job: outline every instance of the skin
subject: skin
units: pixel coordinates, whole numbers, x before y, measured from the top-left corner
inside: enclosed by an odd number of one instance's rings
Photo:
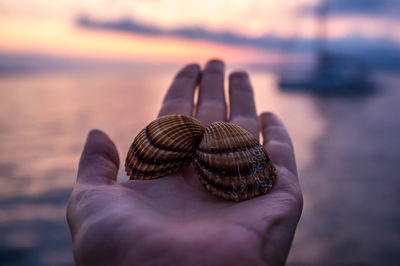
[[[191,166],[187,167],[172,175],[149,181],[130,181],[117,183],[116,178],[120,162],[116,147],[106,134],[98,130],[90,131],[80,160],[77,181],[70,198],[67,210],[67,218],[73,241],[75,261],[77,265],[284,265],[287,257],[302,210],[302,195],[298,180],[293,147],[289,136],[282,122],[273,113],[264,113],[257,117],[253,92],[247,72],[234,72],[229,77],[230,116],[228,119],[224,91],[224,63],[218,60],[210,60],[201,73],[199,66],[194,64],[184,67],[175,77],[166,95],[158,116],[170,114],[194,115],[205,125],[215,121],[229,121],[246,129],[258,138],[260,130],[264,140],[263,144],[277,170],[277,180],[271,191],[265,195],[238,203],[225,201],[215,197],[204,189]],[[196,85],[200,87],[198,103],[194,105],[194,93]]]

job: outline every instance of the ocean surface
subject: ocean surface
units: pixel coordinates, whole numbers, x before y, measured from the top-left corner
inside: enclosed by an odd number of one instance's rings
[[[163,96],[179,66],[138,66],[122,70],[48,71],[4,74],[0,76],[0,265],[73,265],[71,240],[65,217],[66,205],[76,177],[79,157],[88,131],[94,127],[106,132],[116,144],[122,162],[133,138],[158,112]],[[375,79],[379,90],[371,96],[346,98],[341,97],[323,98],[309,94],[282,92],[277,88],[278,76],[271,72],[250,69],[251,79],[254,87],[258,112],[272,111],[278,114],[285,123],[293,139],[301,183],[304,195],[304,209],[288,260],[288,265],[400,265],[400,170],[400,74],[376,74]],[[119,181],[128,179],[121,167],[118,175]]]

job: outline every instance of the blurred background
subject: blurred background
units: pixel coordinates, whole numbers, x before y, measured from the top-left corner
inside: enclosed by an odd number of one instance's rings
[[[400,214],[398,210],[400,183],[398,167],[400,159],[400,126],[398,118],[400,111],[400,2],[396,0],[308,0],[288,1],[266,0],[203,0],[150,0],[87,0],[0,0],[0,265],[73,265],[71,240],[65,219],[65,208],[75,180],[80,153],[88,131],[95,127],[107,132],[116,144],[122,160],[135,134],[156,116],[164,94],[176,72],[185,64],[196,61],[202,65],[211,57],[223,58],[227,65],[227,71],[245,69],[250,73],[255,92],[258,111],[273,111],[283,119],[293,139],[305,203],[303,212],[288,260],[288,265],[400,265]],[[120,168],[118,180],[128,179]]]

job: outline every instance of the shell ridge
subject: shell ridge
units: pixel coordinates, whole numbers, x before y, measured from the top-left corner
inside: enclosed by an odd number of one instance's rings
[[[256,173],[254,163],[254,158],[251,158],[250,154],[248,149],[246,152],[248,159],[251,164],[250,163],[251,169],[251,178],[255,181],[253,182],[252,191],[253,195],[257,195],[259,188],[258,184],[260,180],[256,175]]]
[[[247,179],[248,175],[244,175],[246,176],[244,177],[241,176],[243,175],[239,175],[240,191],[240,192],[243,196],[244,193],[244,197],[247,198],[247,190],[245,177]],[[243,153],[239,153],[242,157],[244,154],[246,158],[247,156],[247,160],[249,160],[249,157],[247,152],[249,150],[246,150],[246,151],[243,155]],[[235,139],[239,139],[239,136],[235,135],[234,137]],[[237,166],[239,169],[239,165],[237,161]]]
[[[197,147],[197,143],[194,145],[190,145],[190,143],[195,142],[193,141],[200,138],[193,134],[198,132],[195,132],[189,128],[186,127],[184,132],[182,132],[177,129],[176,130],[171,136],[171,138],[175,138],[178,135],[183,135],[182,138],[180,145],[182,148],[186,148],[188,146],[192,146],[192,150],[195,150],[195,147]],[[199,131],[199,133],[202,133],[202,131]],[[185,133],[187,134],[182,134]]]
[[[155,146],[161,149],[161,147],[180,152],[192,153],[195,148],[196,148],[197,144],[191,145],[187,144],[194,141],[192,140],[199,139],[200,142],[204,129],[204,127],[193,123],[189,124],[177,124],[172,121],[165,121],[169,123],[165,123],[156,127],[148,126],[147,128],[147,132],[149,140],[159,146]],[[177,142],[173,142],[177,136],[184,138],[184,141]],[[164,132],[164,134],[156,138],[151,136],[155,135],[155,132]],[[173,149],[167,145],[163,145],[160,143],[167,143],[171,144],[171,141],[174,145]],[[166,129],[164,129],[160,126],[166,126],[166,125],[170,126]],[[186,149],[189,146],[191,148]],[[183,119],[179,119],[183,121]]]
[[[234,191],[237,192],[238,190],[236,187],[236,185],[233,180],[230,181],[232,182],[227,185],[225,184],[216,184],[214,179],[211,178],[201,170],[197,168],[201,167],[198,165],[194,167],[198,169],[196,170],[199,170],[199,175],[201,175],[203,179],[202,181],[205,181],[208,185],[212,185],[213,187],[217,187],[217,189],[220,189],[226,191],[230,191],[231,186],[235,187]],[[250,188],[254,185],[251,183],[247,184],[246,185],[246,189],[250,190]]]
[[[146,129],[146,137],[147,137],[150,144],[156,148],[160,149],[161,150],[168,151],[172,151],[184,153],[191,153],[193,152],[189,150],[177,149],[171,148],[167,146],[161,145],[163,144],[158,143],[153,140],[148,132],[147,127]]]
[[[204,168],[215,174],[221,175],[224,176],[238,176],[238,174],[245,175],[250,175],[251,173],[250,169],[249,168],[244,166],[240,167],[240,166],[238,163],[237,165],[239,168],[236,167],[236,164],[232,167],[227,168],[227,170],[224,170],[224,172],[220,170],[214,166],[204,161],[196,154],[194,156],[196,159],[198,164],[202,166]],[[236,175],[233,175],[232,172],[236,172]],[[240,170],[241,172],[239,173],[238,171]],[[236,160],[235,163],[237,163]]]
[[[250,149],[255,147],[259,143],[253,143],[247,146],[244,146],[228,148],[224,149],[216,148],[212,148],[208,149],[200,148],[196,149],[204,153],[216,154],[217,153],[228,153],[233,152],[231,153],[247,150],[245,149]]]
[[[180,158],[181,157],[175,157],[169,156],[173,158],[167,159],[162,159],[154,157],[148,157],[139,150],[138,149],[134,149],[136,150],[133,150],[135,154],[135,158],[139,161],[143,163],[150,164],[159,165],[173,163],[177,161],[175,160],[181,160],[185,159],[184,157]],[[178,152],[177,154],[179,154]]]
[[[162,153],[154,153],[154,152],[150,154],[149,151],[155,150],[156,149],[152,149],[152,147],[145,135],[146,134],[139,133],[139,138],[134,140],[134,142],[131,146],[131,148],[132,152],[127,155],[131,158],[132,153],[137,153],[140,157],[144,158],[148,158],[150,160],[163,160],[160,158],[165,157],[169,157],[176,158],[184,156],[188,156],[188,154],[182,154],[182,152],[172,149],[168,151],[162,150]]]
[[[132,173],[134,173],[138,176],[143,178],[141,179],[145,179],[147,177],[151,177],[148,179],[153,179],[154,177],[152,176],[158,176],[171,173],[177,168],[180,168],[190,164],[190,161],[187,162],[169,166],[164,168],[162,173],[159,172],[161,171],[144,171],[136,169],[130,165]]]

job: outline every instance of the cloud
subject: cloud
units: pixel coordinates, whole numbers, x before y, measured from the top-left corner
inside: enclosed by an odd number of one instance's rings
[[[144,24],[131,19],[124,19],[113,21],[96,21],[84,16],[77,17],[77,24],[82,27],[100,30],[104,30],[121,31],[129,33],[137,33],[147,35],[169,36],[190,39],[201,39],[231,45],[246,45],[259,48],[264,48],[280,50],[286,50],[293,45],[293,39],[284,39],[270,35],[262,36],[258,38],[253,38],[229,32],[213,32],[200,27],[187,27],[172,29],[164,29],[154,26]],[[295,42],[300,45],[309,45],[309,40],[298,38]]]
[[[124,19],[116,21],[108,21],[104,22],[91,20],[91,19],[85,16],[80,16],[77,20],[77,24],[83,27],[90,28],[106,29],[123,31],[134,32],[142,34],[157,35],[164,35],[165,31],[161,29],[148,25],[140,23],[136,23],[135,21],[128,19]]]
[[[316,46],[320,40],[316,39],[297,38],[282,38],[271,35],[266,35],[255,38],[237,34],[232,32],[213,32],[200,27],[191,27],[170,29],[166,29],[141,23],[131,19],[124,19],[113,21],[105,21],[93,20],[85,16],[81,16],[77,18],[76,23],[81,27],[98,30],[119,31],[130,33],[158,36],[169,36],[190,39],[200,39],[228,45],[244,45],[257,48],[287,52],[316,53]],[[352,55],[356,55],[372,66],[380,68],[400,68],[400,48],[399,43],[392,39],[388,38],[368,38],[361,36],[353,35],[344,38],[329,40],[327,47],[332,51]],[[362,0],[365,1],[373,1],[371,0]]]
[[[300,13],[313,13],[319,15],[327,11],[331,15],[341,16],[350,15],[361,15],[373,17],[379,16],[388,17],[400,18],[400,0],[336,0],[334,1],[323,1],[315,5],[307,5],[300,8]]]

